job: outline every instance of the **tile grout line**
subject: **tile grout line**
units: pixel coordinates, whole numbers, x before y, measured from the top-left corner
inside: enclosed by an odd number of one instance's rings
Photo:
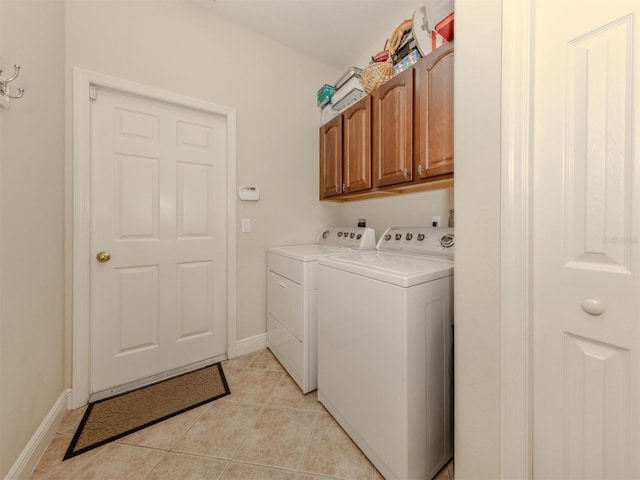
[[[211,407],[215,400],[213,400],[207,404],[207,408],[202,409],[200,413],[189,426],[188,426],[171,446],[168,450],[172,452],[178,444],[185,436],[196,424]]]
[[[231,464],[243,465],[285,473],[298,480],[306,476],[334,480],[345,480],[339,476],[303,471],[305,463],[309,458],[312,448],[314,435],[318,433],[319,424],[324,414],[328,414],[314,396],[303,400],[304,395],[290,388],[289,382],[293,381],[286,371],[269,351],[251,354],[251,358],[243,361],[241,365],[228,365],[229,370],[233,371],[232,377],[242,381],[242,385],[252,386],[254,381],[260,381],[264,387],[270,384],[264,381],[273,377],[272,387],[261,390],[267,394],[259,395],[260,389],[247,391],[250,401],[239,401],[229,397],[210,403],[190,421],[183,424],[183,428],[172,430],[169,442],[162,442],[158,445],[171,444],[167,448],[150,445],[142,445],[136,442],[122,443],[120,439],[115,442],[127,447],[135,447],[157,452],[161,458],[148,463],[139,473],[142,480],[151,478],[159,465],[167,461],[170,452],[185,457],[185,462],[189,462],[188,457],[214,460],[219,462],[219,480],[230,474]],[[256,431],[256,426],[265,413],[272,409],[281,411],[307,415],[307,426],[304,430],[309,428],[306,439],[299,439],[304,442],[300,455],[298,462],[287,462],[285,466],[259,463],[270,460],[266,457],[248,455],[246,460],[237,459],[241,450],[247,446],[248,438]],[[176,450],[177,446],[212,407],[216,403],[223,403],[250,406],[255,415],[254,420],[248,422],[246,432],[235,437],[238,442],[237,447],[233,449],[229,457],[223,457],[190,451]],[[376,479],[376,468],[371,464],[371,475],[362,478]],[[74,434],[56,432],[62,438],[67,439]],[[448,466],[449,480],[454,479],[450,473],[453,466]],[[63,478],[72,478],[73,474]],[[243,382],[244,377],[250,382]]]
[[[165,454],[161,457],[159,459],[156,463],[151,466],[144,476],[141,477],[141,480],[145,480],[144,479],[149,477],[149,476],[158,465],[169,455],[170,451],[165,451]]]
[[[222,479],[226,474],[232,464],[236,456],[240,450],[246,439],[254,427],[260,416],[264,410],[264,406],[262,406],[259,411],[250,427],[247,430],[243,436],[242,440],[238,444],[235,450],[227,461],[227,464],[220,475],[219,479]]]
[[[314,414],[315,418],[306,443],[305,448],[298,467],[297,471],[299,477],[302,472],[302,468],[304,464],[304,460],[306,459],[313,436],[313,435],[318,424],[321,412],[317,411]]]
[[[231,457],[231,461],[235,461],[238,454],[244,443],[248,437],[255,427],[259,419],[263,413],[267,405],[255,405],[261,407],[253,422],[249,428],[248,428],[238,446]]]

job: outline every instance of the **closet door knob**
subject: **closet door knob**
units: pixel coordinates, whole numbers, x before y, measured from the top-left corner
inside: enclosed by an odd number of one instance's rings
[[[594,299],[585,299],[582,303],[582,309],[587,313],[594,316],[602,314],[605,310],[605,306],[600,300]]]

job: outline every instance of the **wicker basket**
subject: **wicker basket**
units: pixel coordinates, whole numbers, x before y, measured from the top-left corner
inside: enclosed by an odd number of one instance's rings
[[[387,81],[392,78],[394,70],[393,67],[392,53],[390,51],[387,60],[383,62],[371,63],[369,64],[363,69],[362,78],[361,78],[364,91],[368,94]]]
[[[363,70],[362,77],[362,84],[365,91],[368,94],[393,77],[394,74],[393,55],[400,44],[405,32],[412,29],[412,19],[407,19],[400,24],[394,31],[389,39],[385,43],[384,50],[388,51],[388,57],[386,61],[368,64]]]

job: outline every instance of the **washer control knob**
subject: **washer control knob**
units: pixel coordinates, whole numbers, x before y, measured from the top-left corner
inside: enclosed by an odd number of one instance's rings
[[[338,237],[342,237],[343,233],[342,232],[338,232],[338,235],[337,233]]]
[[[413,236],[413,234],[411,233],[407,233],[405,238],[406,238],[407,242],[408,241],[412,240]]]
[[[421,233],[417,235],[417,241],[421,242],[425,239],[425,235]]]
[[[355,233],[353,232],[350,233],[350,238],[354,239],[353,238],[355,237]]]
[[[323,240],[324,239],[327,239],[330,233],[329,230],[325,230],[322,235]]]
[[[384,241],[389,241],[391,238],[392,237],[391,234],[386,234],[384,238],[386,240]]]
[[[361,234],[357,234],[356,237],[357,240],[360,240],[362,236]]]
[[[395,236],[395,240],[397,241],[401,240],[402,236],[400,233],[396,233]]]
[[[440,242],[442,247],[447,248],[451,248],[454,244],[454,235],[452,234],[445,234],[447,235],[443,235]]]

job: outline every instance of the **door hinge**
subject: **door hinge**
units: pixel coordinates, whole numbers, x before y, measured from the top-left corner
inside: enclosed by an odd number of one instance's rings
[[[95,100],[97,99],[97,90],[95,86],[91,85],[90,87],[89,94],[90,99]]]

